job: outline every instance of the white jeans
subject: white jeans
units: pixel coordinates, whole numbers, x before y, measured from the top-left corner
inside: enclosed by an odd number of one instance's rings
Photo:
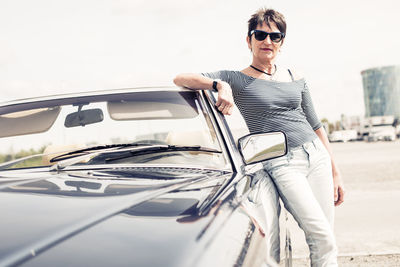
[[[305,234],[310,253],[311,266],[337,266],[337,249],[333,232],[334,214],[334,198],[332,173],[330,157],[322,142],[318,138],[313,141],[290,150],[286,156],[270,160],[263,163],[264,167],[264,171],[268,173],[274,183],[285,207],[293,216]],[[279,249],[273,244],[270,251],[272,257],[279,259]],[[276,219],[272,219],[273,223],[269,223],[269,226],[276,225]],[[271,240],[272,244],[277,241],[279,245],[279,240]],[[276,232],[273,228],[270,232]],[[275,234],[270,235],[275,238]],[[275,209],[279,211],[279,207]],[[266,177],[263,179],[270,179]]]

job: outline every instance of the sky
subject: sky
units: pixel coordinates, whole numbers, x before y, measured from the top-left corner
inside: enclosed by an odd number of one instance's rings
[[[222,69],[241,70],[251,64],[251,54],[246,45],[247,22],[251,15],[260,7],[272,8],[284,14],[288,26],[286,40],[277,61],[278,66],[287,66],[293,70],[304,74],[310,88],[315,108],[320,118],[339,120],[342,113],[348,116],[364,115],[363,89],[361,71],[370,68],[400,64],[400,21],[399,16],[400,2],[396,0],[285,1],[201,0],[184,1],[140,0],[70,0],[66,1],[44,0],[1,0],[0,8],[0,102],[16,99],[73,92],[146,86],[173,85],[172,81],[176,74],[183,72],[208,72]]]

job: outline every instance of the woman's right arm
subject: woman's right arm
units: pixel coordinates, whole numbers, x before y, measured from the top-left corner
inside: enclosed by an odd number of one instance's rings
[[[212,87],[214,80],[199,74],[191,73],[184,73],[176,76],[173,81],[176,85],[196,90],[202,90],[204,89],[208,90],[212,90]],[[218,98],[216,104],[217,108],[225,115],[231,115],[232,113],[234,103],[232,95],[232,90],[229,84],[223,81],[218,80],[217,85],[218,94]]]

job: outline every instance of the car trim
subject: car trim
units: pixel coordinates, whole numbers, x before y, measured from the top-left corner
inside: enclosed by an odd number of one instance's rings
[[[233,168],[234,167],[235,171],[242,174],[244,173],[244,169],[239,168],[239,166],[243,165],[244,167],[244,162],[233,140],[234,140],[232,135],[228,133],[227,128],[227,123],[225,119],[221,113],[216,109],[216,107],[210,104],[212,112],[214,116],[217,121],[216,125],[221,129],[218,130],[220,130],[223,136],[223,140],[230,153],[229,153],[232,163]],[[208,92],[204,92],[205,96],[209,101],[207,102],[211,103],[215,103],[215,98],[212,96],[211,91],[206,91]],[[230,144],[226,143],[226,140],[230,140]]]
[[[218,126],[216,122],[215,114],[212,112],[210,112],[210,108],[205,98],[204,93],[200,92],[199,93],[199,101],[203,108],[210,114],[209,118],[212,120],[212,124],[214,132],[216,133],[219,144],[224,156],[227,160],[228,161],[225,165],[224,167],[229,169],[233,171],[230,165],[229,163],[228,165],[229,160],[231,160],[229,154],[227,150],[227,145],[224,141],[223,135],[222,137],[221,134],[221,130]],[[212,113],[215,116],[211,116]]]

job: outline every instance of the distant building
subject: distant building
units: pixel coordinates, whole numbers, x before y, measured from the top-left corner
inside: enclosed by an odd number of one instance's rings
[[[366,112],[365,117],[380,116],[384,116],[391,115],[396,117],[400,117],[400,66],[387,66],[385,67],[373,68],[365,70],[361,72],[363,82],[364,94],[365,110]]]

